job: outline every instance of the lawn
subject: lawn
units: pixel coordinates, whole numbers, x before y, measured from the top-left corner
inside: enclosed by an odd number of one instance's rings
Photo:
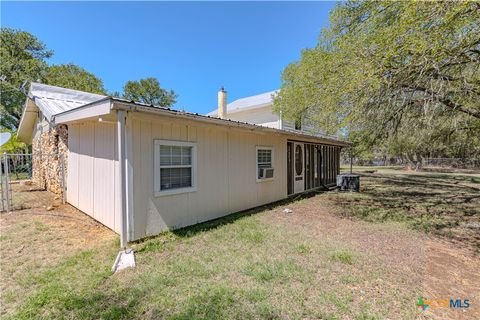
[[[480,253],[480,174],[476,174],[457,172],[411,172],[399,167],[357,167],[355,171],[362,174],[362,182],[364,182],[361,193],[347,194],[332,193],[326,197],[336,204],[338,214],[359,218],[370,222],[399,221],[414,229],[420,230],[453,240],[468,246],[478,254]]]
[[[419,296],[454,294],[478,301],[478,255],[474,252],[479,240],[467,231],[479,223],[479,178],[469,175],[418,174],[388,169],[362,176],[362,193],[322,193],[230,216],[219,220],[164,234],[132,245],[136,251],[137,267],[112,275],[110,269],[118,249],[118,236],[69,206],[61,206],[52,211],[32,209],[1,215],[1,317],[7,319],[55,318],[86,319],[96,318],[113,319],[371,319],[395,318],[412,319],[421,316],[415,305]],[[477,317],[477,308],[461,314],[465,319]],[[462,279],[453,276],[438,282],[449,272],[457,272],[461,269]],[[468,242],[468,249],[455,249],[455,241]],[[287,206],[293,213],[282,212]]]

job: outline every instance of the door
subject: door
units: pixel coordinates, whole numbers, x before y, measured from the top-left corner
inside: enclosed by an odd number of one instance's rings
[[[294,161],[293,148],[293,142],[288,142],[287,145],[287,194],[290,195],[294,193],[294,189],[293,166]]]
[[[304,144],[299,143],[295,143],[294,146],[294,168],[293,172],[294,182],[294,193],[304,192],[305,188],[304,175],[305,171],[304,158]]]

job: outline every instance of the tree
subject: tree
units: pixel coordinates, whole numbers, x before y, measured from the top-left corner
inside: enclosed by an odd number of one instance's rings
[[[49,67],[46,60],[53,56],[53,51],[47,49],[44,43],[28,32],[6,28],[1,28],[0,33],[0,56],[1,60],[0,67],[0,88],[1,92],[0,101],[0,126],[14,130],[18,127],[26,97],[25,94],[28,87],[28,82],[34,81],[95,93],[106,94],[102,81],[93,74],[78,66],[73,64],[55,65]]]
[[[45,80],[45,83],[47,84],[93,93],[102,94],[106,94],[103,84],[103,81],[91,73],[81,67],[71,63],[69,64],[53,65],[48,68]]]
[[[2,129],[0,132],[10,132],[11,134],[10,139],[4,144],[0,146],[0,154],[6,153],[11,154],[20,153],[24,153],[27,148],[26,144],[18,140],[16,132],[12,132],[7,129]],[[10,156],[9,159],[12,166],[10,170],[11,173],[15,174],[16,178],[19,179],[19,173],[22,171],[22,164],[24,165],[26,161],[25,157],[17,156]],[[20,172],[19,171],[20,168]]]
[[[6,129],[2,129],[0,132],[8,132],[11,134],[10,138],[6,143],[1,146],[0,147],[0,153],[21,153],[25,152],[26,144],[18,140],[17,135],[16,133],[11,131],[11,130]]]
[[[128,81],[125,85],[123,89],[123,98],[125,99],[152,105],[162,107],[171,107],[176,101],[177,96],[173,90],[168,91],[162,88],[161,87],[159,81],[155,78],[146,78],[138,81]]]
[[[18,89],[27,81],[36,81],[44,78],[47,68],[46,60],[53,55],[53,51],[47,49],[44,43],[31,34],[23,31],[6,28],[0,28],[0,78],[1,76],[0,87],[1,94],[0,101],[0,126],[11,129],[15,129],[18,125],[21,115],[23,105],[25,101],[25,94]]]
[[[331,12],[331,26],[323,31],[315,48],[304,50],[300,60],[288,66],[282,74],[282,88],[274,100],[274,109],[285,117],[292,119],[301,114],[313,119],[328,132],[333,133],[342,128],[350,135],[357,130],[372,145],[380,141],[392,143],[409,140],[405,145],[417,153],[431,139],[443,141],[443,145],[479,134],[480,128],[480,17],[480,5],[475,2],[376,2],[354,2],[341,3]],[[390,151],[395,148],[383,148]]]

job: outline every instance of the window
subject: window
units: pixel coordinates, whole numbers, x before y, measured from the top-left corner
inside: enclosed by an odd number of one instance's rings
[[[303,119],[299,118],[295,120],[295,130],[302,130],[302,120]]]
[[[299,176],[303,174],[303,154],[301,145],[297,145],[295,149],[295,171],[297,176]]]
[[[155,152],[154,163],[155,175],[154,179],[155,185],[155,195],[162,195],[196,191],[195,177],[196,171],[196,144],[188,142],[181,142],[161,140],[155,140]]]
[[[257,173],[256,178],[257,182],[272,180],[274,176],[273,159],[273,148],[267,147],[258,146],[256,149],[256,155]]]

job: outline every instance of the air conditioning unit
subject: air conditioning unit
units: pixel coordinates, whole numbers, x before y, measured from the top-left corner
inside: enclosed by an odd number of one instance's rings
[[[266,179],[273,178],[274,174],[274,168],[261,168],[260,171],[260,179]]]

